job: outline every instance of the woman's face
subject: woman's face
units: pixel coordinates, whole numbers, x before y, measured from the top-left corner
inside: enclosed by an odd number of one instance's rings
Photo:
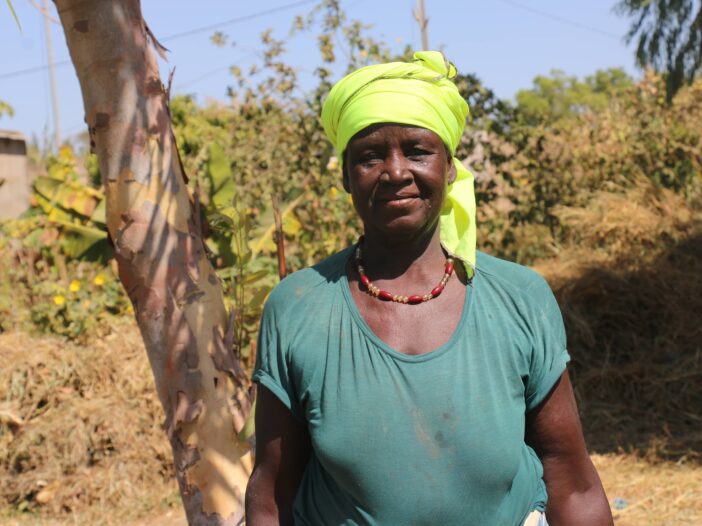
[[[437,223],[448,186],[456,178],[456,172],[446,147],[440,137],[432,131],[424,128],[398,124],[379,124],[367,128],[352,138],[346,149],[343,176],[344,188],[351,194],[355,208],[364,223],[366,235],[374,231],[384,236],[413,237],[433,229]]]

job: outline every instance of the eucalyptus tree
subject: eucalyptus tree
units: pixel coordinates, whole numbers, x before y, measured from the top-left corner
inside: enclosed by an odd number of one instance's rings
[[[189,195],[187,181],[173,135],[168,104],[169,90],[161,81],[155,51],[165,54],[143,19],[139,0],[92,1],[78,0],[55,0],[70,53],[81,87],[91,147],[97,156],[106,194],[106,213],[109,236],[114,244],[120,279],[132,302],[154,376],[156,388],[166,416],[165,425],[172,447],[177,477],[188,520],[191,525],[231,525],[243,522],[243,498],[251,467],[252,448],[249,442],[239,438],[251,408],[251,388],[234,351],[234,317],[226,313],[220,282],[206,256],[197,202]]]

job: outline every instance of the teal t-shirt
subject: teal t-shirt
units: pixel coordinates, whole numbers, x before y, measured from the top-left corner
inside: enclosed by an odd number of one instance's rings
[[[344,270],[352,249],[344,250],[315,266],[289,275],[275,288],[265,306],[260,329],[255,380],[273,392],[309,430],[313,450],[293,506],[296,525],[332,526],[337,525],[475,525],[518,526],[533,509],[544,509],[547,498],[541,462],[524,440],[526,412],[537,406],[552,389],[569,360],[561,315],[551,290],[543,278],[527,268],[478,253],[475,275],[468,288],[459,324],[448,342],[427,354],[412,357],[393,350],[373,333],[355,306]]]

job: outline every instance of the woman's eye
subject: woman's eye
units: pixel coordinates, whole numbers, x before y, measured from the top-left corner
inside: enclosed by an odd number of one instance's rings
[[[381,158],[379,154],[375,152],[367,152],[360,157],[360,162],[363,164],[371,164],[380,160],[381,160]]]
[[[407,157],[411,158],[422,157],[429,155],[430,152],[422,148],[416,147],[410,149],[407,153]]]

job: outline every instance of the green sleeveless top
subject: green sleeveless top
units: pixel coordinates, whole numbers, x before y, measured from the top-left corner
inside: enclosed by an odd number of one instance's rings
[[[353,250],[349,248],[315,266],[289,275],[275,288],[265,306],[261,324],[254,380],[269,389],[309,430],[313,450],[294,503],[295,524],[308,525],[520,525],[531,510],[544,510],[547,498],[541,462],[524,440],[526,412],[536,407],[552,389],[569,360],[561,314],[551,291],[544,279],[528,268],[478,253],[475,275],[468,288],[462,315],[454,334],[445,344],[426,354],[411,357],[393,350],[373,333],[354,305],[344,267]]]

